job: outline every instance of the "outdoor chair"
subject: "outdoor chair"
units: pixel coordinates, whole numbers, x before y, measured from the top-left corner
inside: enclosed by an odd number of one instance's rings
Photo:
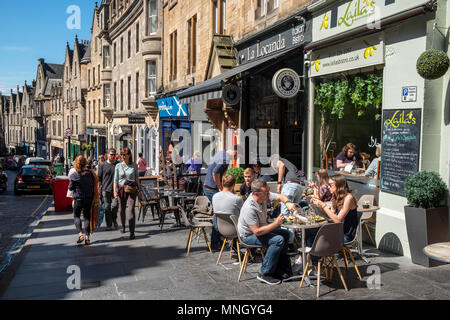
[[[237,236],[237,231],[230,217],[232,214],[229,213],[215,212],[216,220],[217,227],[219,232],[224,238],[223,244],[217,261],[217,265],[219,264],[226,244],[230,240],[230,258],[232,257],[233,243],[236,243],[237,248],[237,252],[240,266],[242,265],[241,261],[241,257],[239,243]]]
[[[209,200],[206,196],[197,196],[195,199],[194,205],[190,215],[192,219],[201,220],[211,220],[212,222],[213,216],[212,209],[212,205]]]
[[[361,218],[361,227],[365,227],[366,232],[367,232],[372,244],[376,247],[376,244],[369,229],[367,224],[374,214],[377,214],[374,212],[364,212]],[[367,201],[368,201],[371,206],[375,205],[375,196],[373,195],[362,195],[360,199],[358,201],[358,207],[362,207],[366,200]],[[361,242],[362,244],[362,240],[361,238]]]
[[[206,227],[211,227],[213,226],[212,222],[202,221],[204,222],[191,222],[188,218],[186,213],[183,208],[179,207],[179,211],[180,211],[186,226],[186,227],[190,229],[190,231],[186,247],[187,252],[187,256],[189,255],[192,241],[195,233],[203,232],[204,238],[210,252],[212,253],[211,247],[205,230]]]
[[[155,210],[159,218],[160,216],[159,196],[157,190],[151,190],[144,187],[141,187],[138,197],[140,206],[139,213],[138,221],[140,220],[141,214],[142,216],[142,222],[144,222],[147,210],[150,208],[152,212],[153,221],[155,218]]]
[[[344,243],[342,250],[345,266],[346,271],[348,271],[348,260],[347,255],[349,256],[351,260],[354,265],[355,270],[360,280],[362,280],[362,278],[359,271],[352,253],[351,248],[355,246],[360,246],[361,242],[362,239],[359,239],[361,224],[361,219],[364,214],[360,212],[357,212],[358,225],[357,228],[355,236],[353,240],[346,243]]]
[[[239,278],[238,276],[238,281],[239,283],[242,275],[246,270],[249,257],[251,254],[250,250],[259,248],[261,252],[262,258],[264,261],[264,253],[266,248],[262,246],[245,244],[240,238],[237,226],[238,224],[238,218],[236,215],[232,214],[231,216],[230,214],[230,219],[233,223],[235,227],[237,238],[238,236],[238,241],[242,247],[244,247],[246,250],[244,257],[244,259],[241,264],[240,269]],[[240,251],[238,254],[240,255]]]
[[[326,273],[326,278],[331,280],[332,276],[333,266],[337,268],[342,283],[346,291],[348,291],[346,284],[336,259],[336,254],[341,251],[344,245],[344,240],[343,223],[331,223],[329,224],[325,224],[321,226],[315,238],[312,246],[308,253],[308,258],[306,266],[304,270],[300,284],[300,288],[302,288],[305,277],[311,262],[311,255],[319,257],[317,279],[317,291],[316,296],[319,297],[320,291],[320,278],[322,270],[321,269],[323,265]],[[331,271],[328,275],[327,267],[331,267]]]
[[[159,224],[161,231],[163,228],[164,224],[166,215],[171,214],[173,214],[175,218],[178,227],[181,228],[180,210],[180,206],[169,206],[169,201],[168,196],[163,196],[159,198],[160,215],[160,219]]]

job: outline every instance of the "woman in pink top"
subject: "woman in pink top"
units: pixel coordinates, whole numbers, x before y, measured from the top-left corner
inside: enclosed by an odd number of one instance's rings
[[[143,154],[141,153],[139,153],[139,158],[137,162],[138,167],[139,177],[144,177],[147,169],[147,163],[145,159],[143,158]]]

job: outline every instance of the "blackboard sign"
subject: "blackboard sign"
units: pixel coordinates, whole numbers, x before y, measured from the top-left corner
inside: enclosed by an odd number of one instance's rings
[[[158,177],[141,177],[139,178],[138,178],[141,188],[158,188]]]
[[[392,110],[383,110],[381,171],[380,186],[382,191],[404,196],[404,180],[411,174],[416,173],[419,169],[420,136],[421,130],[421,109],[392,109]]]

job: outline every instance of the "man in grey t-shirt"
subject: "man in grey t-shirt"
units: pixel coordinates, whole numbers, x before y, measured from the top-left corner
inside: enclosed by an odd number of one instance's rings
[[[242,207],[244,202],[243,202],[242,198],[235,194],[234,190],[236,178],[232,175],[223,175],[222,181],[223,191],[217,193],[213,196],[212,201],[213,208],[214,212],[217,212],[234,214],[238,217]]]
[[[273,223],[268,224],[267,219],[267,201],[273,201],[277,200],[283,202],[290,211],[295,211],[296,206],[284,195],[269,192],[269,187],[265,181],[259,180],[252,181],[252,193],[244,204],[241,210],[238,223],[238,231],[242,241],[249,245],[258,245],[267,248],[266,254],[257,278],[261,281],[270,285],[282,282],[274,276],[279,262],[280,255],[286,256],[288,246],[289,232],[280,228],[285,219],[284,215],[280,215]]]

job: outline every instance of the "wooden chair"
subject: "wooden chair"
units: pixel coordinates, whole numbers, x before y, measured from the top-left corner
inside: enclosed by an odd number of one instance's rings
[[[201,232],[203,232],[204,237],[208,248],[212,255],[212,252],[211,248],[205,229],[207,227],[211,227],[213,226],[212,222],[203,221],[201,222],[191,222],[188,218],[183,208],[179,207],[179,211],[180,211],[186,226],[190,229],[190,231],[186,247],[187,253],[186,252],[187,257],[189,255],[192,242],[194,234]]]
[[[336,253],[340,252],[344,245],[344,240],[343,223],[331,223],[321,226],[316,236],[313,244],[308,254],[308,258],[306,266],[302,276],[302,279],[300,283],[300,288],[302,288],[305,277],[311,262],[311,254],[320,258],[318,263],[317,288],[316,296],[319,297],[320,291],[320,278],[322,271],[322,266],[325,266],[324,271],[326,272],[326,276],[328,279],[328,267],[331,267],[330,280],[332,277],[333,266],[337,268],[342,283],[346,291],[348,291],[348,289],[336,259]]]
[[[265,249],[263,246],[253,245],[248,245],[243,242],[240,237],[239,234],[237,226],[238,224],[238,217],[234,215],[231,215],[230,218],[233,223],[235,227],[236,232],[240,245],[246,249],[243,262],[241,264],[240,272],[238,278],[238,283],[240,280],[242,275],[246,270],[249,257],[251,254],[250,250],[253,248],[255,249],[259,248],[261,251],[262,258],[264,261],[264,255]]]
[[[242,267],[240,250],[239,243],[237,235],[237,231],[230,217],[233,214],[219,212],[215,212],[216,220],[217,227],[219,232],[224,238],[223,244],[216,264],[218,265],[220,262],[226,243],[230,240],[230,258],[232,257],[233,243],[236,243],[237,248],[237,252],[240,266]]]

